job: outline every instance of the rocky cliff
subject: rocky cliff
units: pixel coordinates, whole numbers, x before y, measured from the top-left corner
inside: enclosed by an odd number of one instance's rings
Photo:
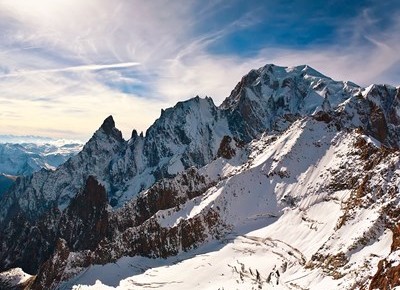
[[[278,280],[292,287],[318,287],[318,283],[305,279],[289,283],[296,271],[312,277],[320,276],[346,287],[373,287],[378,284],[397,285],[395,271],[398,264],[391,257],[398,252],[397,237],[398,185],[400,133],[400,89],[386,85],[378,85],[362,88],[350,82],[337,82],[307,66],[286,68],[273,65],[268,65],[245,75],[221,106],[217,107],[210,98],[194,98],[162,111],[160,116],[144,135],[133,131],[129,141],[123,139],[110,115],[78,154],[54,171],[43,170],[21,180],[2,198],[0,208],[1,270],[18,267],[31,274],[37,274],[31,289],[66,287],[73,277],[84,277],[85,269],[91,265],[113,263],[124,257],[144,256],[154,258],[176,256],[213,241],[245,237],[255,244],[260,243],[282,258],[273,265],[280,269],[279,276],[267,266],[250,276],[249,270],[236,271],[239,281],[265,287]],[[391,240],[393,246],[372,251],[370,246]],[[251,230],[258,229],[263,233],[249,235]],[[331,215],[321,215],[326,209]],[[259,251],[256,246],[248,251]],[[367,215],[369,222],[362,222]]]

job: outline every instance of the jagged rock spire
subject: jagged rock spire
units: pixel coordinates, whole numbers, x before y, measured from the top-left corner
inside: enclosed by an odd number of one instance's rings
[[[119,141],[123,141],[122,132],[115,127],[115,122],[112,115],[110,115],[105,119],[99,129],[99,131],[103,131],[107,136],[111,136],[115,139]]]
[[[100,128],[108,135],[112,133],[112,129],[115,128],[115,123],[113,118],[112,115],[109,115],[103,122],[103,123]]]

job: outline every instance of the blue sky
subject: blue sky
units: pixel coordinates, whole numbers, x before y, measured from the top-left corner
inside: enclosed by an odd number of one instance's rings
[[[395,0],[383,1],[299,1],[238,1],[207,1],[71,0],[0,0],[0,134],[36,135],[87,140],[108,115],[112,114],[126,138],[133,128],[145,131],[160,114],[160,109],[174,105],[177,101],[187,99],[196,95],[213,97],[217,104],[227,97],[240,78],[251,69],[270,63],[287,66],[307,64],[337,80],[350,80],[364,86],[374,83],[400,85],[400,4]]]

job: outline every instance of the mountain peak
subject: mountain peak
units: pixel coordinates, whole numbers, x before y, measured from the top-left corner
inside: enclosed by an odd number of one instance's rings
[[[100,128],[103,129],[104,132],[109,135],[110,134],[112,133],[112,129],[115,128],[115,122],[112,116],[113,115],[109,115],[103,122],[103,123]]]
[[[121,142],[125,139],[123,139],[121,131],[116,128],[115,126],[115,122],[112,115],[110,115],[105,119],[100,127],[95,133],[93,136],[93,137],[98,136],[105,135],[114,139],[120,142]]]
[[[258,72],[261,73],[265,73],[276,76],[278,78],[290,76],[300,76],[302,77],[306,75],[308,76],[320,78],[324,78],[331,79],[308,65],[287,66],[289,67],[282,66],[278,66],[273,64],[267,64],[259,69]]]
[[[398,273],[397,264],[392,267],[392,257],[398,257],[398,244],[390,242],[398,240],[398,202],[400,130],[400,91],[388,86],[372,86],[366,89],[326,77],[307,65],[286,67],[269,64],[249,72],[236,86],[229,97],[217,108],[210,98],[195,97],[164,110],[144,136],[133,129],[130,141],[123,140],[112,116],[107,117],[81,152],[54,171],[43,171],[17,181],[10,191],[0,199],[0,271],[19,265],[36,276],[32,289],[51,289],[74,284],[103,273],[92,273],[91,264],[107,264],[111,267],[128,265],[126,256],[134,257],[132,264],[148,262],[139,257],[165,258],[181,254],[196,258],[196,252],[188,252],[202,245],[201,251],[211,249],[209,262],[187,259],[184,265],[194,269],[206,263],[213,280],[192,282],[191,272],[181,289],[206,287],[205,282],[231,289],[238,281],[243,288],[264,288],[296,280],[292,287],[320,289],[324,287],[349,289],[368,284],[376,270],[375,285],[379,285],[391,266],[394,273]],[[169,268],[161,258],[156,271],[180,271],[173,262]],[[154,276],[155,282],[171,276],[172,272]],[[140,273],[122,283],[137,283]],[[221,238],[228,241],[224,248],[219,247]],[[354,271],[360,274],[360,280],[354,281]],[[181,256],[168,261],[181,261]],[[121,257],[124,263],[116,264]],[[293,236],[303,237],[294,241]]]
[[[294,68],[296,68],[302,72],[303,72],[307,75],[322,78],[326,78],[330,79],[330,78],[316,70],[310,66],[308,65],[301,65],[296,67]],[[287,68],[288,71],[291,68]]]

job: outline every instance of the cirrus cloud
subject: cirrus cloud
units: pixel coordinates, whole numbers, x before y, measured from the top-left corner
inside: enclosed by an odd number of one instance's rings
[[[86,1],[68,0],[41,0],[30,2],[19,0],[1,0],[0,5],[0,28],[1,33],[0,52],[0,133],[47,135],[58,137],[87,139],[107,115],[113,114],[125,137],[129,137],[131,129],[145,130],[159,114],[161,108],[173,105],[177,101],[197,95],[213,97],[218,105],[228,95],[242,75],[267,63],[292,66],[306,63],[325,74],[340,80],[351,80],[361,85],[367,85],[373,82],[386,82],[398,84],[399,71],[396,66],[400,61],[398,53],[400,44],[400,9],[387,9],[394,1],[379,4],[368,1],[339,8],[331,3],[332,13],[317,5],[310,5],[308,10],[295,1],[288,5],[267,1],[261,4],[256,1],[186,1],[90,0]]]

